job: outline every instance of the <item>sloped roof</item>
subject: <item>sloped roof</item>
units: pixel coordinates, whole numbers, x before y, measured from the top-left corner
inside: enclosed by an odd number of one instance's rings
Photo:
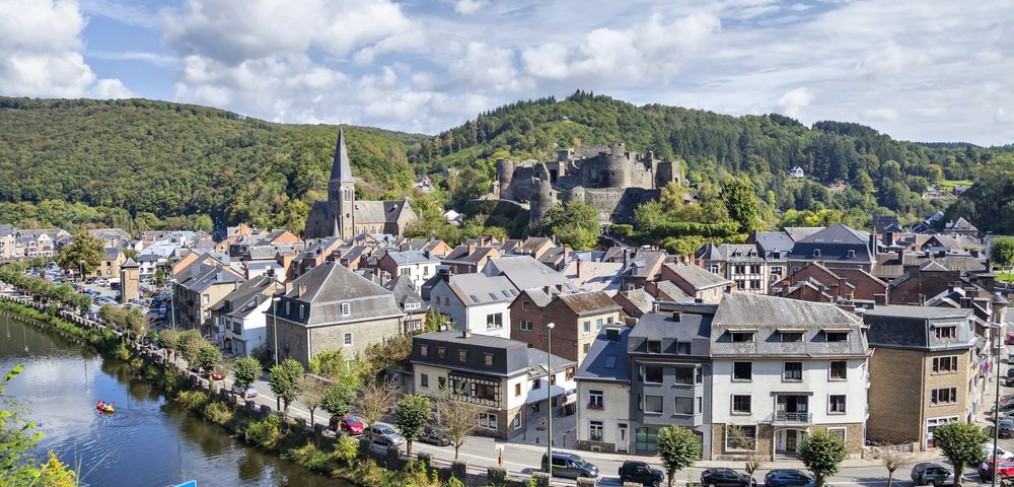
[[[796,260],[845,261],[863,263],[872,263],[875,259],[869,247],[869,234],[851,228],[841,223],[830,226],[798,241],[789,255],[789,259]],[[849,257],[849,251],[854,252],[853,256]],[[819,255],[814,252],[819,249]]]
[[[577,289],[564,274],[554,270],[530,256],[513,256],[491,259],[483,270],[487,275],[494,274],[504,276],[519,290],[561,285],[567,290],[576,291]]]
[[[365,201],[361,200],[354,203],[354,221],[359,224],[396,222],[404,211],[412,212],[411,207],[409,209],[407,200],[375,201]]]
[[[410,276],[403,275],[384,284],[385,288],[393,292],[396,301],[403,310],[406,304],[413,303],[424,304],[418,289]]]
[[[501,276],[490,277],[480,273],[451,275],[448,280],[448,284],[451,289],[466,306],[502,302],[512,302],[518,294],[517,288],[505,277]]]
[[[633,305],[639,310],[644,313],[650,312],[652,310],[655,299],[642,288],[621,292],[617,295],[622,295]]]
[[[559,294],[557,297],[575,313],[580,315],[605,312],[611,310],[617,310],[622,309],[605,292],[599,291],[583,292]]]
[[[972,309],[957,309],[948,307],[907,306],[901,305],[877,306],[867,311],[863,317],[864,321],[869,327],[867,335],[871,347],[882,347],[928,350],[940,350],[972,347],[976,342],[976,336],[965,324],[972,313]],[[943,324],[955,326],[956,339],[938,339],[931,330],[931,324]]]
[[[698,292],[713,288],[732,284],[732,281],[721,277],[706,270],[698,266],[679,263],[668,263],[664,266],[669,269],[688,283]]]
[[[794,242],[797,242],[824,229],[824,227],[784,227],[783,230]]]
[[[622,271],[622,263],[604,262],[597,262],[581,261],[579,265],[576,259],[567,265],[563,272],[566,277],[576,286],[585,290],[601,290],[615,293],[619,288],[619,276]],[[580,276],[576,273],[579,266],[581,271]]]
[[[287,314],[279,308],[279,317],[308,326],[338,324],[399,316],[403,314],[395,300],[392,292],[368,280],[342,265],[332,262],[326,262],[315,267],[292,282],[291,290],[284,295],[285,300],[310,305],[308,310],[300,320],[295,305]],[[349,303],[349,315],[343,315],[341,311],[341,303]],[[302,295],[300,291],[304,285],[306,289]]]
[[[765,257],[769,257],[775,252],[779,252],[782,259],[791,251],[795,243],[792,237],[784,231],[776,231],[774,232],[758,232],[755,236],[755,242],[759,250]]]
[[[665,280],[662,280],[655,283],[658,290],[668,296],[671,300],[678,301],[691,301],[695,298],[688,294],[673,282]]]
[[[627,340],[631,331],[630,327],[607,326],[602,329],[586,355],[575,377],[576,380],[587,380],[625,382],[629,379],[627,352]],[[616,341],[609,339],[606,332],[611,329],[616,330]]]
[[[438,259],[427,256],[424,252],[416,250],[406,251],[390,251],[390,250],[385,253],[398,265],[403,265],[423,263],[435,263],[440,261]]]
[[[339,131],[331,170],[330,179],[345,182],[354,182],[349,157],[347,151],[345,140],[342,127]]]

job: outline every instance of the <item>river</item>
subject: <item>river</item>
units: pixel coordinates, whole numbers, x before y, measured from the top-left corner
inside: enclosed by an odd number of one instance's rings
[[[31,420],[37,422],[45,435],[40,443],[40,454],[44,456],[46,450],[54,450],[61,460],[80,472],[83,485],[109,487],[164,487],[195,479],[199,486],[277,486],[308,487],[346,485],[342,482],[318,476],[247,446],[228,436],[225,430],[194,417],[174,403],[168,401],[149,385],[132,377],[125,365],[112,360],[105,361],[96,353],[64,342],[24,323],[20,318],[0,312],[0,375],[19,364],[25,364],[25,370],[8,385],[5,395],[14,399]],[[97,400],[115,401],[117,412],[111,415],[99,415],[94,407]]]

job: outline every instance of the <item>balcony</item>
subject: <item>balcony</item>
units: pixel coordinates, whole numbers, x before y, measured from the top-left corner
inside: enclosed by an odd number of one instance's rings
[[[595,402],[591,402],[587,404],[587,409],[592,410],[604,410],[604,404]]]
[[[812,414],[805,412],[795,412],[779,411],[774,414],[772,422],[776,424],[810,424],[812,421]]]

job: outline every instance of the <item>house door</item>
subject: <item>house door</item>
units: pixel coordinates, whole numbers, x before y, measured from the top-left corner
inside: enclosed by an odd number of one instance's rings
[[[628,445],[629,441],[627,437],[627,425],[624,423],[620,423],[618,426],[617,436],[616,447],[617,452],[621,452],[626,453],[628,450]]]
[[[786,440],[785,447],[786,451],[793,452],[797,451],[798,440],[797,436],[799,432],[796,430],[785,430]]]

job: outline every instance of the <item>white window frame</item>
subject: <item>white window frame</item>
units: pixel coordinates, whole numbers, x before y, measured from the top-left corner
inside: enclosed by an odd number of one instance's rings
[[[729,441],[728,427],[726,427],[724,433],[724,445],[726,451],[752,451],[747,448],[734,447],[730,446]],[[757,443],[757,439],[758,429],[757,425],[741,425],[737,424],[736,426],[740,428],[752,428],[753,432],[753,436],[752,436],[754,448],[756,449]]]
[[[660,395],[644,395],[644,399],[643,412],[646,414],[656,414],[660,415],[664,413],[664,396]],[[647,410],[647,402],[649,397],[658,398],[659,411]]]
[[[602,420],[593,420],[589,422],[589,441],[597,441],[601,442],[604,441],[604,434],[605,428]]]
[[[350,303],[346,302],[344,302],[340,304],[341,314],[343,316],[349,316],[351,313],[351,307]]]
[[[847,404],[847,394],[829,394],[828,397],[827,411],[828,415],[842,415],[847,414],[848,409]],[[833,410],[832,406],[834,402],[833,399],[836,397],[840,397],[844,400],[842,402],[843,410],[841,411],[837,411]]]
[[[600,390],[589,390],[588,409],[599,410],[604,410],[604,391]]]
[[[345,332],[343,335],[343,346],[353,346],[354,343],[353,338],[353,333],[351,332]]]
[[[498,419],[496,414],[484,412],[479,412],[477,419],[478,427],[481,428],[496,431],[498,430],[497,423],[498,425]]]

